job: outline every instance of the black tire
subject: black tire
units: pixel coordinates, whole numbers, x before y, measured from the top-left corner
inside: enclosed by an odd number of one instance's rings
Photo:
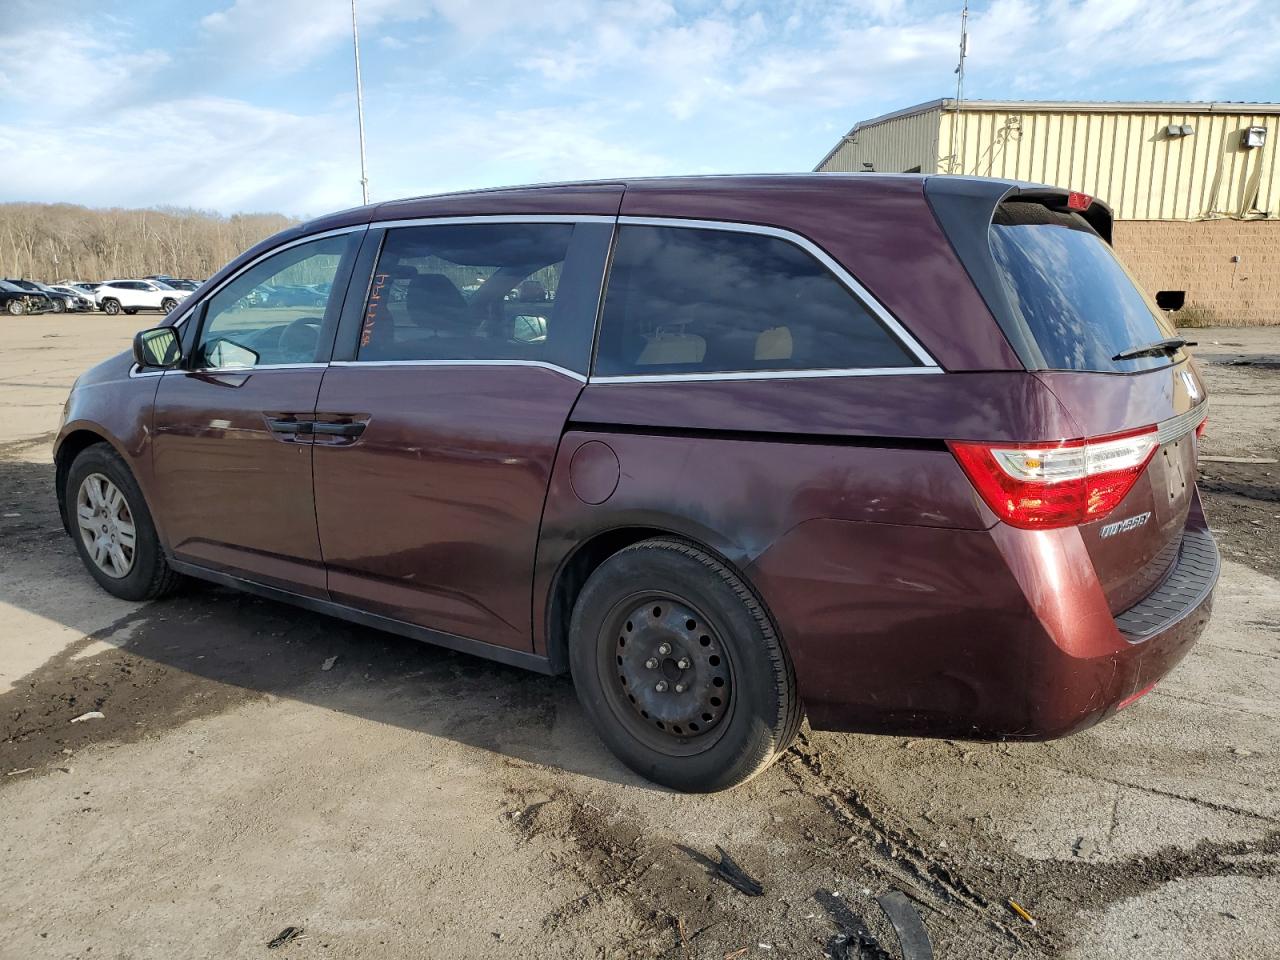
[[[689,542],[665,538],[640,541],[610,557],[593,572],[576,601],[570,624],[570,665],[578,697],[601,739],[623,763],[646,779],[686,792],[712,792],[738,786],[766,769],[793,741],[803,717],[791,661],[765,608],[744,581],[723,562]]]
[[[160,545],[151,516],[140,489],[126,463],[106,442],[91,445],[77,455],[68,473],[64,494],[67,523],[77,550],[88,571],[106,591],[119,598],[134,601],[152,600],[172,592],[181,581],[181,576],[170,568]],[[131,569],[122,577],[113,577],[101,570],[89,554],[77,521],[77,499],[82,482],[92,474],[101,474],[111,481],[125,497],[135,530],[134,554]]]
[[[55,298],[51,300],[52,306],[52,311],[57,314],[64,313],[66,310],[65,302]]]
[[[100,305],[101,310],[106,314],[114,316],[119,314],[121,310],[120,302],[113,298],[104,298]]]
[[[6,309],[9,314],[13,316],[21,316],[25,314],[26,310],[23,301],[19,299],[11,299],[6,305]]]
[[[173,298],[166,298],[162,301],[161,308],[167,314],[178,306],[178,301]]]

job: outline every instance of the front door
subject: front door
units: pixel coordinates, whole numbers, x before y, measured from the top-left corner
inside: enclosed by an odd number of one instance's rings
[[[370,284],[367,304],[347,360],[332,363],[321,388],[315,418],[333,432],[316,434],[314,445],[316,511],[332,599],[435,630],[520,650],[531,649],[531,578],[540,520],[554,457],[565,422],[586,379],[596,307],[613,222],[560,222],[476,222],[388,229]]]
[[[153,460],[158,513],[166,518],[165,532],[175,558],[311,596],[326,597],[324,572],[317,536],[312,489],[311,420],[337,322],[357,231],[299,243],[257,262],[214,293],[186,322],[201,324],[185,368],[164,373],[155,400]]]

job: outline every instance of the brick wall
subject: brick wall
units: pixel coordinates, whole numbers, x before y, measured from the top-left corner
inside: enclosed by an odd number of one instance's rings
[[[1115,221],[1113,235],[1115,250],[1151,296],[1162,290],[1186,291],[1185,307],[1172,316],[1178,322],[1231,325],[1249,325],[1280,323],[1280,220],[1246,221],[1224,219],[1205,221]],[[1239,263],[1232,262],[1232,256],[1240,256]]]

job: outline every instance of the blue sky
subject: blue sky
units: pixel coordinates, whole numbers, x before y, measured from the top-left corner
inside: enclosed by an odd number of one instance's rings
[[[953,93],[960,3],[836,0],[771,4],[749,0],[557,0],[359,0],[369,165],[373,200],[470,187],[624,175],[808,170],[856,120]],[[272,210],[307,216],[360,202],[348,0],[0,0],[0,200],[70,201],[98,206],[180,205],[230,212]],[[997,0],[973,3],[966,96],[992,99],[1280,100],[1280,4],[1272,0]]]

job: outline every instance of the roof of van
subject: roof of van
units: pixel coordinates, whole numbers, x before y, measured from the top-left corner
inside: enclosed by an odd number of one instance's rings
[[[454,216],[503,215],[542,215],[617,216],[623,194],[717,196],[775,192],[787,193],[830,188],[838,184],[840,190],[854,190],[864,196],[878,192],[901,190],[905,183],[944,180],[958,185],[965,183],[1001,184],[1015,189],[1055,189],[1044,185],[997,178],[931,174],[806,172],[802,173],[726,174],[619,178],[491,187],[402,198],[339,211],[317,218],[302,226],[306,232],[361,223]]]

